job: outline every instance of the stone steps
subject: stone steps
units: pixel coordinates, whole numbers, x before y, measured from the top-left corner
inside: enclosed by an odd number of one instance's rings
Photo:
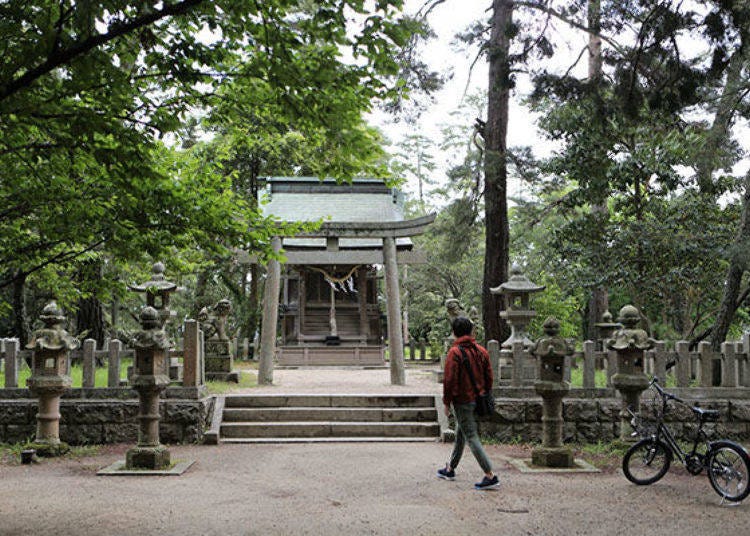
[[[229,395],[223,398],[218,436],[220,442],[299,442],[322,441],[434,441],[441,435],[434,395],[305,395]]]
[[[437,421],[437,413],[435,407],[421,408],[363,408],[291,407],[280,407],[276,408],[225,408],[224,415],[224,423],[233,422],[267,422],[314,421],[319,420],[335,422],[414,422]]]

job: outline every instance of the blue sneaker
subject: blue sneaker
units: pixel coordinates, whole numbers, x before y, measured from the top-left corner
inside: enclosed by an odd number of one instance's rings
[[[500,485],[497,475],[494,475],[491,479],[485,476],[481,482],[475,484],[475,489],[480,490],[484,490],[496,488]]]
[[[452,469],[449,470],[446,466],[446,468],[440,469],[437,472],[437,477],[442,479],[449,480],[454,480],[455,478],[455,471]]]

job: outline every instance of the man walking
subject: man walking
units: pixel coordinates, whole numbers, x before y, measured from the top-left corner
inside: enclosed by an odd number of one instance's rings
[[[456,423],[456,436],[454,446],[450,460],[446,467],[437,471],[437,477],[444,479],[453,480],[465,446],[467,442],[470,449],[484,473],[482,481],[475,484],[475,489],[484,490],[499,487],[498,477],[493,473],[492,466],[479,440],[475,415],[476,399],[480,394],[490,392],[493,384],[493,373],[487,350],[476,342],[472,335],[473,325],[468,318],[460,316],[452,322],[452,328],[455,339],[447,355],[443,383],[443,398],[445,414],[449,415],[452,407]]]

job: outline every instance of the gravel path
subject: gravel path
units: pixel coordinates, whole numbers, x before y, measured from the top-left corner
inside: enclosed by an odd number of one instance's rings
[[[523,474],[505,462],[510,457],[527,457],[530,453],[519,446],[487,446],[503,485],[497,491],[476,492],[472,486],[481,474],[468,450],[453,482],[435,479],[435,471],[448,457],[452,445],[436,443],[334,444],[171,446],[172,460],[195,460],[195,464],[181,477],[97,476],[96,471],[122,458],[129,445],[106,446],[97,456],[48,460],[32,465],[0,464],[0,535],[195,535],[379,534],[390,535],[646,535],[669,535],[747,534],[750,523],[750,500],[734,508],[722,507],[705,476],[691,477],[676,467],[659,483],[646,487],[633,486],[621,475],[615,459],[599,474]],[[407,389],[403,392],[439,392],[435,384],[415,370],[409,373],[409,388],[395,388],[388,383],[388,371],[316,371],[300,370],[275,371],[277,385],[262,390],[298,392],[328,392],[335,386],[338,392],[388,392],[392,389]]]

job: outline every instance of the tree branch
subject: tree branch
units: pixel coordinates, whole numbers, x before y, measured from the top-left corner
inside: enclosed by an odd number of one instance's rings
[[[515,1],[514,5],[544,12],[572,27],[597,36],[610,45],[620,54],[624,54],[624,50],[622,46],[611,38],[593,30],[587,26],[572,20],[568,18],[564,15],[547,6],[531,1]]]
[[[110,25],[107,32],[89,37],[68,48],[59,50],[52,50],[46,60],[40,64],[24,72],[24,74],[8,83],[0,89],[0,102],[32,84],[41,77],[57,68],[67,64],[76,58],[85,54],[92,50],[117,38],[149,25],[165,17],[180,15],[188,12],[205,1],[203,0],[184,0],[175,4],[165,4],[163,8],[135,18],[129,21],[116,23]]]

